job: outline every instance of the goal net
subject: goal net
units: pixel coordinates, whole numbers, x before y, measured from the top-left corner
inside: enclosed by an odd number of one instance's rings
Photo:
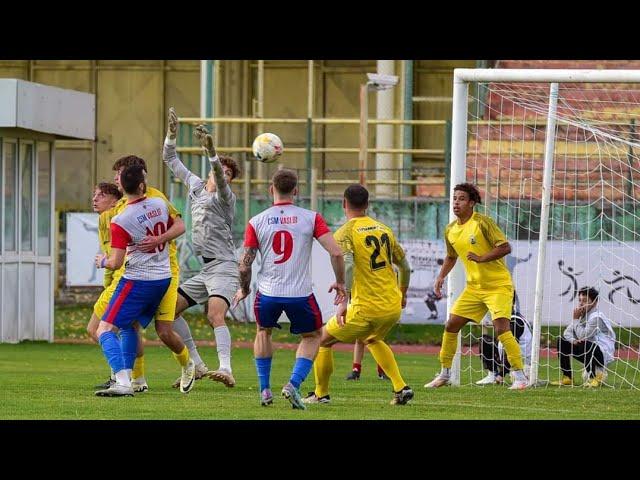
[[[532,70],[464,70],[455,70],[451,187],[465,181],[478,185],[483,201],[475,210],[490,215],[505,232],[513,251],[505,258],[516,288],[516,308],[525,320],[524,333],[518,328],[532,385],[547,385],[562,379],[568,365],[572,372],[572,386],[587,384],[598,371],[608,387],[640,389],[640,210],[637,198],[640,193],[640,125],[635,124],[640,112],[640,71]],[[498,346],[491,326],[468,325],[462,330],[452,378],[455,385],[474,385],[492,371],[499,373],[502,366],[489,347]],[[578,346],[562,342],[563,334],[572,321],[582,287],[592,287],[599,292],[598,308],[610,322],[599,321],[598,343],[603,353],[604,370],[590,351],[580,357]],[[450,307],[465,285],[463,266],[457,264],[449,279]],[[608,324],[613,332],[605,332]],[[483,323],[491,324],[488,316]]]

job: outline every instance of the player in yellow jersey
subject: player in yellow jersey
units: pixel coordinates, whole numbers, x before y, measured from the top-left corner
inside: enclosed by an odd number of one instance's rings
[[[181,235],[185,230],[184,223],[178,211],[168,200],[162,192],[152,187],[147,187],[146,194],[148,198],[160,197],[167,203],[170,215],[174,223],[166,232],[152,232],[138,247],[144,251],[151,251],[161,244],[169,241],[169,252],[172,277],[171,283],[159,306],[155,326],[159,337],[164,340],[168,340],[173,330],[172,323],[174,318],[179,278],[179,267],[177,257],[177,249],[174,239]],[[149,390],[144,374],[144,351],[139,326],[136,322],[136,328],[138,332],[138,350],[132,374],[132,385],[135,392],[143,392]],[[91,321],[99,322],[105,312],[117,285],[124,271],[124,264],[120,269],[114,272],[110,286],[104,290],[95,304]],[[114,181],[121,192],[120,175],[124,168],[133,165],[140,165],[147,171],[146,163],[142,158],[132,155],[119,158],[112,167],[115,172]],[[126,198],[122,198],[110,211],[106,212],[111,218],[126,208],[127,204]],[[104,389],[110,386],[105,384]],[[180,362],[184,361],[181,357]]]
[[[425,388],[436,388],[449,384],[453,358],[456,352],[458,331],[470,320],[480,324],[488,309],[490,313],[497,338],[503,344],[508,360],[512,367],[513,383],[510,389],[525,389],[528,382],[523,371],[523,364],[520,346],[510,330],[510,321],[514,296],[513,282],[504,258],[512,250],[504,234],[490,217],[474,212],[474,206],[482,201],[477,187],[469,183],[455,185],[453,199],[453,211],[458,219],[446,226],[445,235],[447,254],[434,285],[434,292],[439,299],[443,296],[441,291],[444,280],[460,257],[466,272],[466,286],[453,306],[445,326],[440,353],[441,372],[430,382],[425,384]]]
[[[93,211],[99,213],[98,235],[100,252],[108,255],[110,252],[110,223],[112,216],[109,212],[123,196],[123,194],[114,183],[101,182],[96,186],[92,200]],[[113,276],[113,271],[105,268],[104,272],[103,285],[105,289],[111,284]],[[96,332],[93,332],[92,338]]]
[[[122,197],[122,193],[115,184],[105,182],[101,182],[95,187],[92,199],[92,203],[93,211],[99,214],[98,232],[99,246],[101,252],[108,255],[110,250],[110,225],[111,215],[108,213]],[[99,321],[93,314],[87,326],[87,331],[90,337],[98,344],[98,340],[96,334]],[[103,285],[105,289],[111,284],[113,274],[113,270],[105,269],[104,274]],[[96,388],[107,388],[115,379],[113,372],[110,378],[105,384],[97,385]]]
[[[330,403],[329,382],[333,369],[333,356],[332,345],[338,342],[352,343],[359,339],[366,344],[371,354],[392,382],[394,394],[391,404],[404,405],[413,398],[414,392],[403,380],[393,353],[383,339],[400,319],[401,311],[406,305],[406,293],[410,278],[410,268],[402,248],[397,242],[391,228],[365,215],[368,204],[368,192],[365,187],[356,184],[348,187],[344,192],[343,207],[348,221],[333,235],[343,252],[346,270],[346,286],[351,298],[349,305],[346,300],[339,305],[336,313],[322,329],[321,346],[314,363],[315,389],[303,401],[307,403]],[[399,279],[393,267],[393,263],[399,268]]]

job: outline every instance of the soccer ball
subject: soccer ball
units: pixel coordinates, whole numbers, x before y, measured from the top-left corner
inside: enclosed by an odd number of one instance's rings
[[[273,163],[280,157],[283,151],[283,144],[280,138],[276,135],[272,133],[262,133],[255,138],[252,148],[255,158],[264,163]]]

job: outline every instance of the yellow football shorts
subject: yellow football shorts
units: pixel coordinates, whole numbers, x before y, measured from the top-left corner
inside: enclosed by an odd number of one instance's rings
[[[513,287],[506,286],[504,287],[498,287],[491,290],[485,290],[471,289],[466,287],[460,295],[453,306],[450,313],[480,323],[488,310],[491,315],[491,319],[502,318],[511,319],[514,291]]]
[[[162,299],[156,312],[155,319],[161,321],[169,321],[173,322],[175,318],[175,312],[178,294],[179,276],[173,276],[170,284],[165,294]]]
[[[96,317],[101,320],[103,316],[106,311],[110,301],[117,286],[120,280],[121,276],[116,278],[115,275],[112,281],[109,286],[102,291],[98,299],[94,305],[93,311]]]
[[[358,339],[364,342],[383,340],[395,324],[400,320],[401,314],[401,310],[394,311],[384,316],[376,317],[366,317],[360,314],[350,304],[347,308],[345,324],[343,327],[339,326],[335,315],[330,318],[326,325],[327,332],[332,336],[338,340],[345,343],[353,343]]]
[[[177,300],[179,281],[179,276],[173,276],[170,284],[166,292],[161,301],[155,316],[155,320],[166,321],[174,321],[176,304]],[[94,305],[94,313],[100,321],[106,311],[117,285],[122,277],[113,280],[111,284],[103,291]]]

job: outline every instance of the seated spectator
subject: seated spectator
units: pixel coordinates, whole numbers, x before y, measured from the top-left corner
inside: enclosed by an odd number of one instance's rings
[[[551,382],[552,385],[573,385],[571,365],[571,356],[585,365],[586,378],[583,387],[599,387],[606,378],[606,366],[614,360],[616,336],[610,321],[598,308],[598,291],[592,287],[582,287],[578,293],[579,305],[573,312],[573,321],[564,331],[558,342],[558,352],[562,377],[560,381]]]

